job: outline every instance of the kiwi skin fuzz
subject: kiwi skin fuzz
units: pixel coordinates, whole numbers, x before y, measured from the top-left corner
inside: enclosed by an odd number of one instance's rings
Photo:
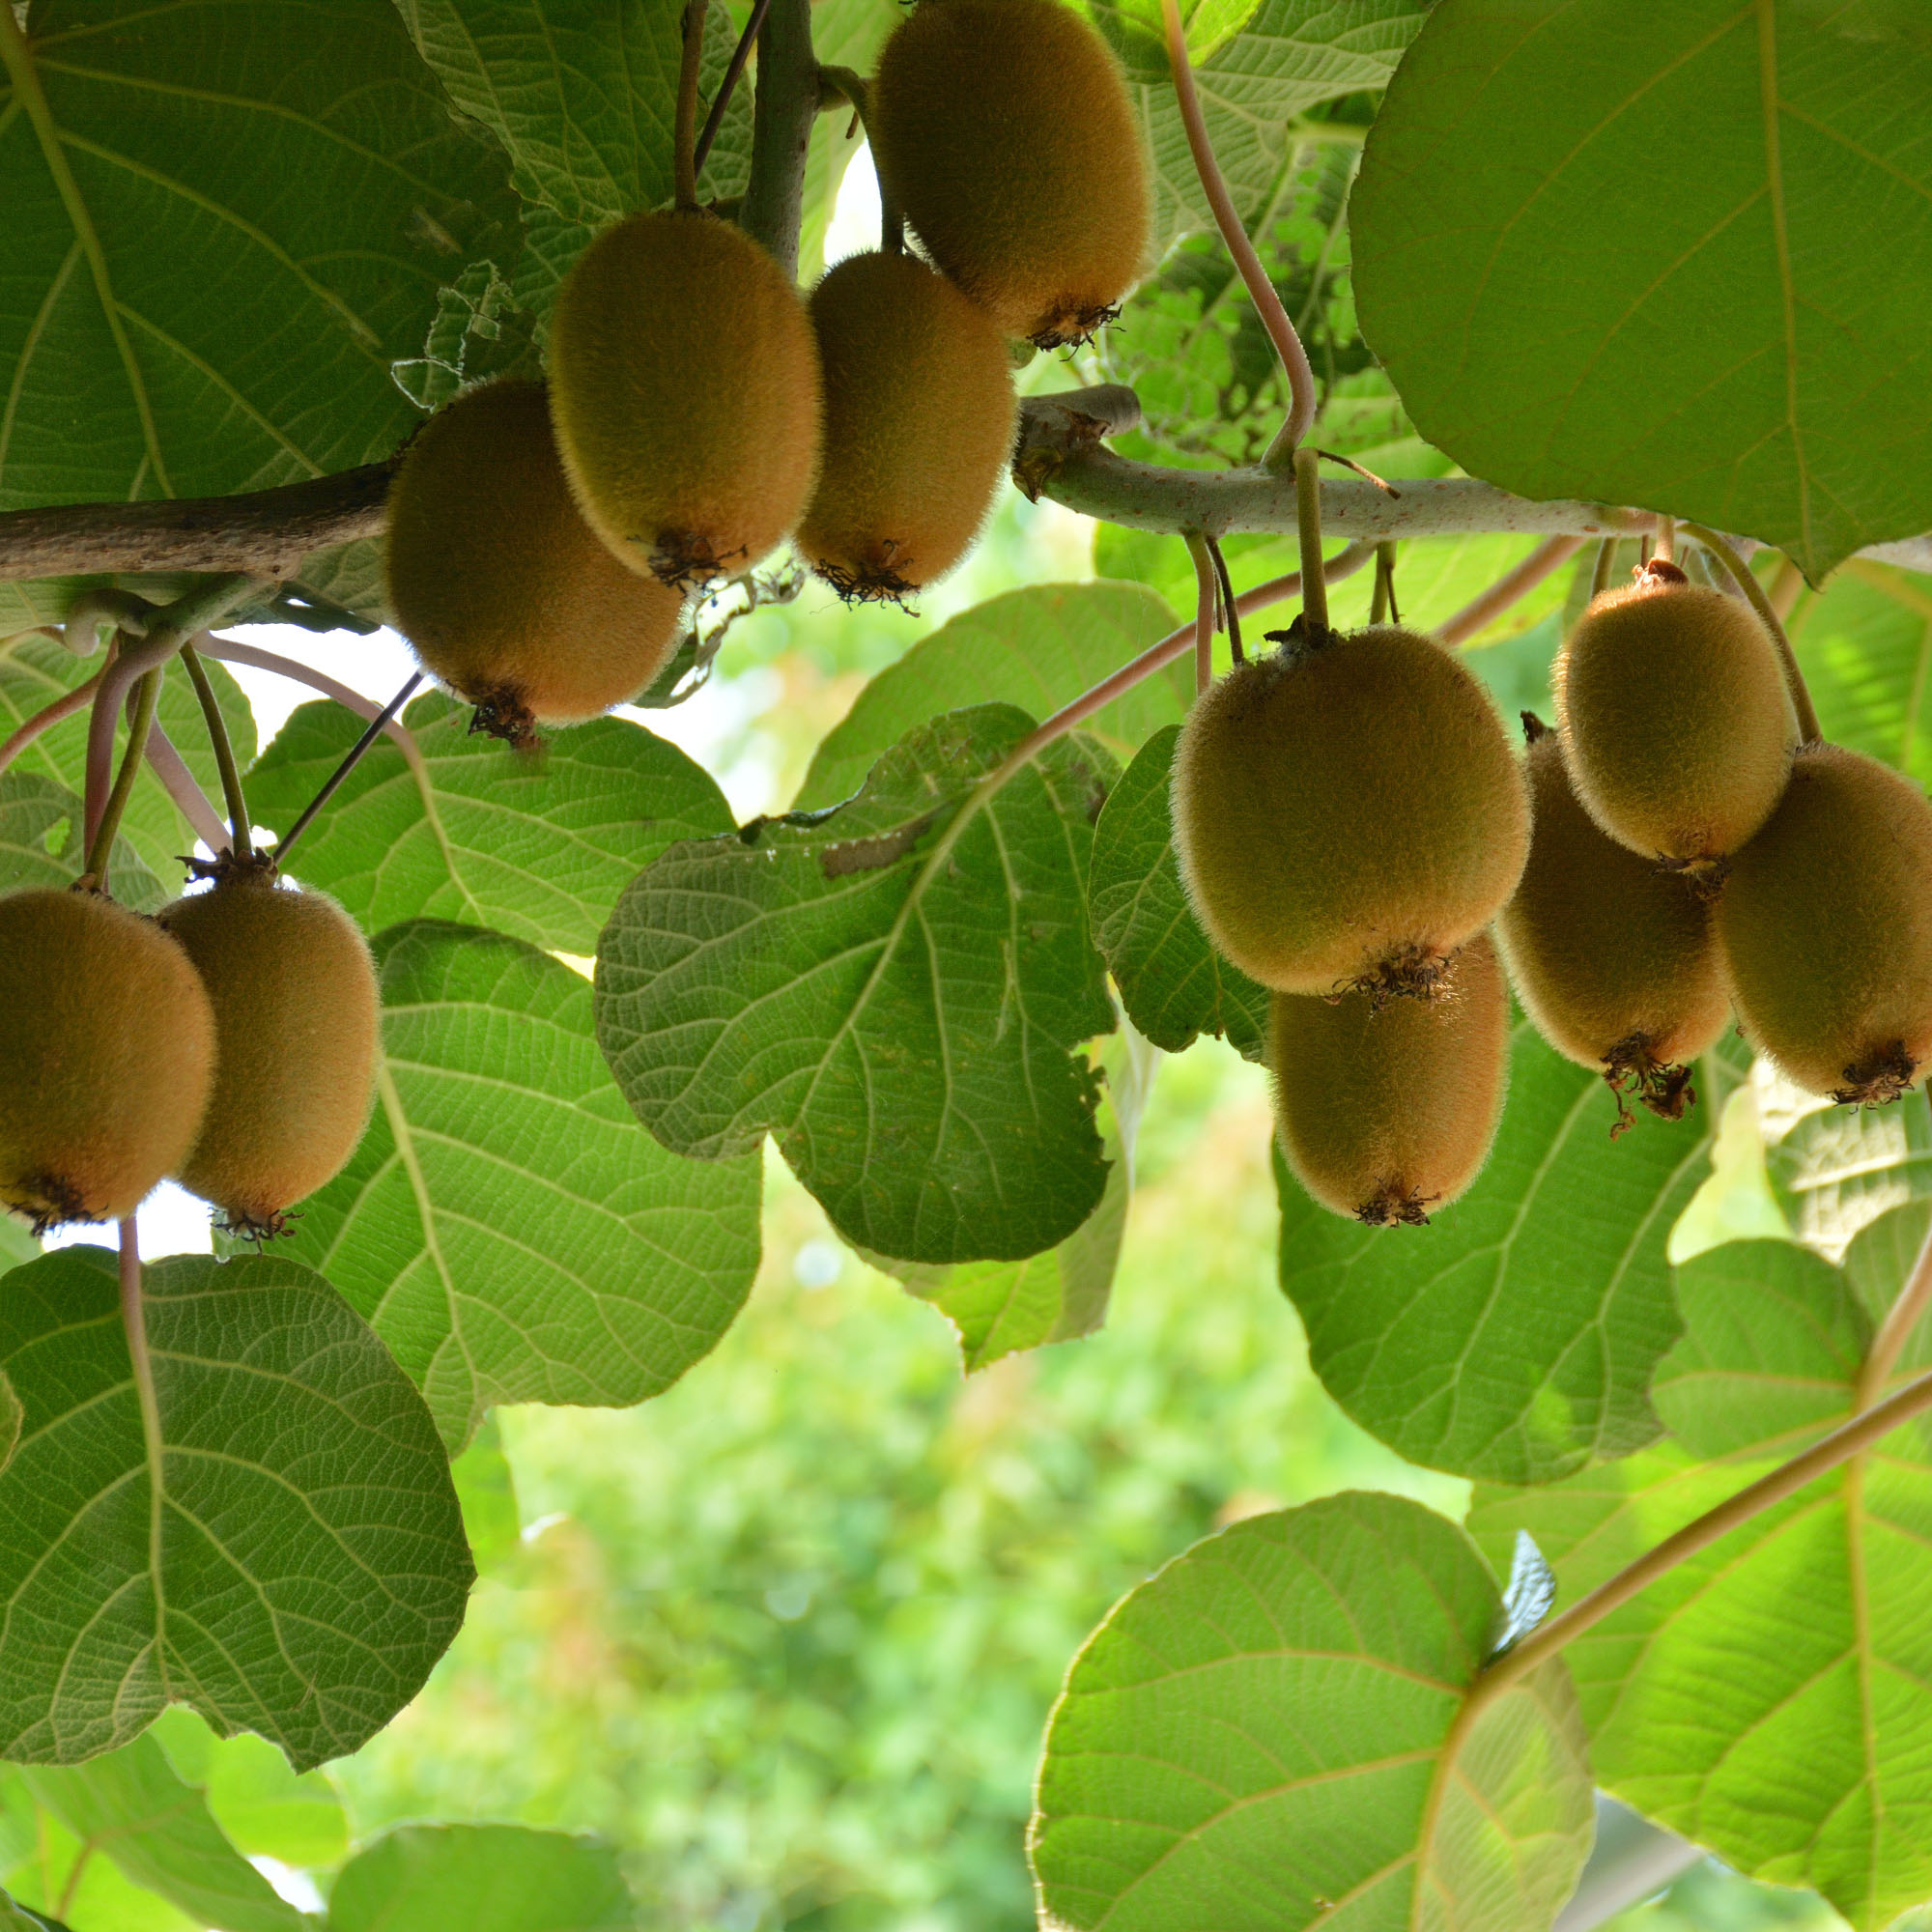
[[[1507,984],[1489,936],[1479,934],[1456,953],[1439,997],[1429,1002],[1396,1001],[1378,1008],[1370,995],[1358,991],[1335,1000],[1278,994],[1272,1002],[1269,1064],[1273,1073],[1277,1136],[1292,1172],[1321,1206],[1371,1225],[1418,1225],[1464,1192],[1486,1161],[1501,1114],[1507,1075],[1509,1022]]]
[[[390,492],[385,557],[389,609],[423,665],[443,685],[477,707],[479,725],[516,742],[527,742],[538,724],[569,725],[594,717],[636,695],[655,676],[677,643],[682,593],[626,567],[586,526],[570,494],[554,443],[545,390],[535,383],[498,380],[459,396],[427,423],[408,447]]]
[[[983,523],[1012,450],[1016,407],[1006,342],[987,315],[916,257],[869,251],[843,259],[821,279],[809,303],[823,366],[826,412],[824,468],[797,535],[798,547],[823,578],[850,601],[902,597],[944,576],[967,553]]]
[[[1799,752],[1783,800],[1757,836],[1735,857],[1716,908],[1716,925],[1732,998],[1747,1037],[1801,1088],[1847,1103],[1882,1105],[1909,1087],[1932,1052],[1932,806],[1915,781],[1857,752],[1818,743]]]
[[[923,0],[884,43],[872,87],[868,128],[881,173],[935,265],[991,315],[1001,330],[1048,350],[1086,340],[1108,320],[1142,270],[1151,232],[1148,168],[1136,116],[1118,64],[1094,27],[1057,0]]]
[[[1728,1019],[1729,1003],[1709,903],[1689,878],[1661,868],[1606,836],[1577,802],[1566,767],[1561,738],[1524,713],[1533,828],[1528,861],[1519,887],[1497,920],[1496,934],[1517,994],[1542,1037],[1568,1059],[1602,1072],[1621,1100],[1626,1091],[1662,1118],[1678,1119],[1695,1095],[1689,1083],[1689,1064],[1715,1043]],[[1613,1134],[1630,1122],[1625,1110]]]
[[[1195,701],[1177,745],[1172,796],[1174,833],[1182,885],[1215,948],[1261,984],[1278,992],[1325,996],[1352,987],[1427,997],[1448,957],[1489,924],[1516,888],[1529,851],[1529,807],[1521,769],[1489,696],[1464,666],[1428,636],[1387,625],[1307,644],[1292,630],[1282,650],[1236,667]]]
[[[576,262],[555,298],[549,341],[552,418],[564,469],[585,520],[618,557],[681,591],[747,571],[792,531],[812,491],[820,461],[822,398],[816,344],[798,290],[767,252],[736,226],[703,213],[634,213],[604,232]]]
[[[37,1235],[67,1222],[124,1219],[182,1157],[200,1127],[215,1073],[216,1031],[208,997],[185,952],[157,925],[99,895],[31,888],[0,895],[0,1204],[30,1220]]]
[[[1607,834],[1639,854],[1695,871],[1714,872],[1766,822],[1783,791],[1799,733],[1776,647],[1750,606],[1711,587],[1690,584],[1674,566],[1653,562],[1634,585],[1598,596],[1576,626],[1554,665],[1555,703],[1576,792],[1588,812]]]
[[[380,996],[368,945],[347,914],[323,893],[278,886],[270,866],[243,863],[221,871],[213,890],[175,900],[156,917],[185,949],[207,988],[218,1036],[219,1065],[201,1132],[175,1174],[182,1185],[223,1210],[233,1231],[263,1238],[284,1231],[286,1209],[327,1183],[346,1163],[360,1138],[372,1107],[379,1042]]]

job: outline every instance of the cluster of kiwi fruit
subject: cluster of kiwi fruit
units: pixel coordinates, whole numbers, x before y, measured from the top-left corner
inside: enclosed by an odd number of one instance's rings
[[[145,918],[93,890],[24,889],[0,896],[0,1204],[43,1233],[61,1223],[124,1219],[162,1178],[172,1177],[220,1210],[230,1231],[259,1240],[284,1231],[288,1209],[339,1173],[359,1140],[371,1109],[377,1066],[379,998],[370,951],[353,921],[325,894],[284,886],[270,859],[225,853],[206,869],[213,883]]]
[[[1858,752],[1801,736],[1781,649],[1750,604],[1650,560],[1629,587],[1598,595],[1576,626],[1554,667],[1556,729],[1525,713],[1526,756],[1517,758],[1489,697],[1464,667],[1426,634],[1383,625],[1344,636],[1297,622],[1272,655],[1236,666],[1196,702],[1177,748],[1172,808],[1177,853],[1189,900],[1216,949],[1273,994],[1270,1048],[1279,1138],[1289,1164],[1316,1201],[1371,1225],[1419,1224],[1468,1187],[1488,1156],[1504,1099],[1510,981],[1535,1027],[1562,1055],[1601,1072],[1618,1098],[1617,1134],[1632,1124],[1628,1098],[1672,1120],[1694,1098],[1690,1071],[1735,1013],[1747,1039],[1802,1089],[1845,1104],[1879,1105],[1906,1090],[1932,1053],[1932,807],[1917,784]]]
[[[390,496],[385,569],[391,612],[431,674],[475,707],[478,727],[527,744],[540,724],[581,722],[634,696],[673,654],[688,599],[749,570],[789,535],[819,575],[849,600],[903,599],[951,570],[972,546],[1011,452],[1015,416],[1009,336],[1050,347],[1082,341],[1106,321],[1139,270],[1151,221],[1146,164],[1123,77],[1094,28],[1056,0],[922,0],[885,43],[865,107],[874,159],[888,202],[903,212],[926,257],[879,250],[841,260],[805,299],[773,258],[738,227],[697,209],[630,214],[596,238],[561,285],[550,325],[548,385],[503,380],[459,395],[406,449]]]

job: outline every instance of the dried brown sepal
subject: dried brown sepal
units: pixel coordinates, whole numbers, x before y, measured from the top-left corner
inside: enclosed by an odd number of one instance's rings
[[[1397,997],[1433,1001],[1445,994],[1451,976],[1453,957],[1419,946],[1407,946],[1379,960],[1371,971],[1335,988],[1336,997],[1355,991],[1367,995],[1374,1010],[1378,1010]]]
[[[231,1237],[247,1242],[259,1250],[271,1240],[291,1236],[296,1233],[295,1222],[300,1218],[299,1210],[281,1210],[260,1218],[229,1209],[218,1216],[214,1225]]]
[[[1656,1056],[1650,1037],[1638,1032],[1618,1042],[1604,1057],[1604,1078],[1615,1100],[1618,1118],[1610,1129],[1610,1139],[1618,1139],[1635,1123],[1628,1102],[1632,1097],[1659,1119],[1678,1122],[1697,1099],[1690,1065],[1669,1063]]]
[[[217,885],[246,882],[272,882],[279,871],[272,854],[253,850],[245,857],[238,857],[230,847],[225,847],[211,861],[188,855],[178,855],[189,878],[198,881],[213,880]]]
[[[1710,905],[1719,897],[1731,867],[1730,858],[1722,856],[1701,856],[1685,860],[1658,854],[1656,864],[1661,872],[1684,878],[1700,902]]]
[[[535,717],[520,691],[514,687],[502,686],[474,695],[474,709],[469,729],[470,735],[482,732],[503,741],[519,752],[532,751],[540,742]]]
[[[1672,562],[1654,557],[1633,567],[1632,576],[1636,585],[1647,588],[1687,585],[1691,581],[1684,570]]]
[[[1548,734],[1549,726],[1533,711],[1525,709],[1519,713],[1525,745],[1533,746]]]
[[[1430,1225],[1426,1209],[1439,1197],[1422,1194],[1395,1179],[1380,1183],[1378,1193],[1356,1210],[1355,1219],[1365,1225],[1375,1227]]]
[[[1304,612],[1297,614],[1286,630],[1264,632],[1264,639],[1277,645],[1283,658],[1294,659],[1325,649],[1343,640],[1343,633],[1332,627],[1315,625]]]
[[[66,1224],[95,1218],[87,1212],[87,1205],[72,1182],[63,1177],[40,1172],[27,1178],[15,1197],[6,1204],[12,1211],[26,1218],[35,1238],[43,1238],[51,1231]]]
[[[1116,321],[1122,312],[1120,303],[1081,306],[1076,301],[1068,300],[1054,313],[1050,321],[1028,338],[1035,348],[1044,351],[1082,348],[1092,341],[1101,328]]]
[[[651,572],[667,586],[683,592],[708,590],[726,578],[731,559],[747,557],[743,545],[720,555],[709,540],[692,531],[668,528],[661,530],[648,560]]]
[[[917,615],[907,601],[920,587],[895,568],[890,557],[899,547],[890,539],[883,547],[889,554],[887,559],[877,563],[867,562],[853,570],[828,559],[817,559],[812,568],[845,604],[892,603],[909,615]]]
[[[1889,1104],[1911,1089],[1918,1066],[1901,1040],[1892,1042],[1863,1062],[1844,1068],[1845,1087],[1833,1090],[1831,1097],[1840,1104],[1872,1107]]]

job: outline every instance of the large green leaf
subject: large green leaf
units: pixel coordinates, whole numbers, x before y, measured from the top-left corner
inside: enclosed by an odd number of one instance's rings
[[[323,1772],[295,1773],[277,1747],[248,1732],[218,1738],[202,1719],[185,1706],[175,1704],[162,1714],[147,1735],[158,1743],[177,1774],[188,1784],[201,1786],[209,1808],[227,1838],[244,1855],[270,1857],[294,1867],[333,1867],[348,1851],[348,1821],[340,1800]]]
[[[1833,576],[1821,594],[1804,593],[1787,625],[1827,737],[1898,767],[1923,783],[1932,783],[1932,581],[1924,576],[1857,558]]]
[[[518,191],[571,220],[601,226],[630,212],[657,207],[672,198],[673,124],[681,52],[680,7],[658,0],[626,0],[587,7],[579,0],[396,0],[415,43],[459,107],[491,129],[511,156]],[[698,186],[703,198],[739,195],[745,187],[750,155],[751,86],[736,90]],[[737,36],[725,8],[708,12],[700,98],[712,99]]]
[[[1043,719],[1130,661],[1173,630],[1177,621],[1167,605],[1137,583],[1095,582],[1028,586],[988,600],[952,619],[869,682],[843,720],[820,743],[796,801],[800,809],[834,805],[856,794],[877,758],[913,728],[944,711],[982,702],[1006,702]],[[1124,763],[1152,731],[1183,717],[1192,696],[1192,664],[1178,661],[1094,714],[1084,726]]]
[[[100,670],[102,658],[82,659],[49,638],[24,635],[0,648],[0,736]],[[153,879],[172,897],[184,876],[180,856],[193,851],[196,835],[146,766],[137,777],[123,821],[121,838]],[[206,793],[219,799],[219,780],[201,709],[185,671],[172,667],[160,687],[156,717]],[[84,796],[88,713],[84,710],[55,724],[27,747],[8,769],[8,775],[49,779],[71,795]],[[255,753],[255,726],[248,701],[225,668],[213,660],[203,660],[238,756],[245,761]],[[124,728],[117,738],[117,761],[126,737]],[[143,892],[148,884],[137,876],[132,883]]]
[[[1516,0],[1441,0],[1396,76],[1370,137],[1352,205],[1355,287],[1364,329],[1423,434],[1474,473],[1526,496],[1637,503],[1748,533],[1786,548],[1815,582],[1859,545],[1917,533],[1932,524],[1932,395],[1923,315],[1932,303],[1932,156],[1921,136],[1932,86],[1932,42],[1871,9],[1828,8],[1807,0],[1686,0],[1645,20],[1640,59],[1631,59],[1629,8],[1613,0],[1527,8]],[[1604,209],[1636,179],[1669,184],[1633,217],[1605,224]]]
[[[1654,1368],[1680,1332],[1663,1248],[1672,1225],[1708,1171],[1706,1126],[1695,1114],[1675,1124],[1645,1118],[1614,1143],[1615,1101],[1600,1077],[1560,1058],[1522,1022],[1515,1029],[1508,1107],[1487,1168],[1466,1195],[1424,1228],[1367,1229],[1320,1209],[1276,1163],[1283,1189],[1282,1282],[1305,1321],[1313,1365],[1331,1394],[1360,1424],[1409,1460],[1455,1473],[1523,1484],[1552,1481],[1597,1459],[1628,1455],[1659,1433],[1646,1391]]]
[[[222,494],[324,474],[387,455],[419,418],[389,376],[391,360],[419,354],[440,289],[469,255],[515,249],[514,203],[501,155],[459,127],[388,0],[34,0],[23,44],[10,16],[0,22],[8,89],[0,94],[0,205],[7,209],[7,275],[0,300],[0,392],[10,395],[0,440],[0,509],[52,501]]]
[[[361,1145],[342,1173],[309,1201],[285,1251],[327,1272],[419,1386],[447,1446],[460,1450],[494,1404],[519,1401],[629,1406],[664,1390],[716,1344],[742,1306],[757,1265],[760,1177],[756,1158],[703,1164],[669,1154],[637,1128],[597,1049],[588,982],[548,954],[500,934],[423,920],[390,929],[377,942],[385,1012],[378,1107]]]
[[[1495,1639],[1501,1606],[1494,1578],[1458,1527],[1406,1498],[1353,1492],[1237,1523],[1179,1558],[1121,1603],[1077,1657],[1048,1728],[1030,1845],[1047,1924],[1113,1932],[1449,1932],[1460,1926],[1543,1932],[1574,1886],[1593,1833],[1590,1778],[1575,1695],[1561,1661],[1546,1662],[1460,1728],[1465,1691]]]
[[[82,832],[84,810],[82,799],[54,781],[37,774],[10,771],[0,777],[0,891],[69,886],[78,878],[85,865]],[[116,835],[109,864],[109,881],[114,897],[134,910],[152,913],[173,896],[137,857],[125,836]]]
[[[1170,773],[1179,726],[1170,724],[1150,739],[1115,786],[1095,827],[1090,895],[1094,938],[1114,977],[1129,1019],[1153,1044],[1167,1051],[1181,1051],[1203,1033],[1225,1037],[1248,1060],[1264,1057],[1269,1020],[1268,993],[1213,951],[1185,898],[1174,852],[1170,804]]]
[[[328,1932],[629,1932],[639,1921],[614,1850],[594,1840],[510,1825],[403,1826],[384,1834],[352,1860],[337,1879],[330,1897]]]
[[[1772,1189],[1798,1237],[1828,1258],[1836,1261],[1861,1230],[1915,1197],[1932,1193],[1932,1102],[1921,1088],[1877,1109],[1844,1107],[1798,1090],[1760,1063],[1752,1073],[1753,1099]]]
[[[1569,1646],[1600,1783],[1754,1877],[1820,1889],[1861,1932],[1932,1896],[1932,1637],[1924,1614],[1932,1575],[1932,1436],[1923,1417],[1679,1565]],[[1853,1411],[1880,1282],[1893,1295],[1928,1223],[1918,1205],[1861,1234],[1843,1272],[1789,1242],[1744,1242],[1705,1253],[1678,1271],[1686,1338],[1660,1368],[1654,1396],[1675,1439],[1629,1460],[1533,1493],[1479,1488],[1469,1525],[1492,1554],[1526,1526],[1555,1569],[1563,1596],[1574,1600],[1659,1541],[1804,1447]],[[1932,1365],[1923,1322],[1894,1367],[1892,1381]]]
[[[299,1770],[358,1747],[412,1698],[459,1625],[472,1574],[444,1457],[422,1400],[375,1337],[325,1280],[286,1259],[177,1257],[148,1267],[142,1304],[143,1369],[131,1363],[112,1254],[74,1246],[13,1270],[0,1296],[0,1361],[25,1409],[23,1440],[0,1481],[0,1750],[21,1761],[73,1764],[131,1740],[171,1701],[186,1701],[221,1729],[251,1729],[278,1744]]]
[[[751,1152],[768,1132],[847,1238],[883,1255],[926,1263],[1021,1259],[1063,1241],[1098,1205],[1107,1173],[1094,1122],[1095,1080],[1076,1049],[1115,1024],[1085,911],[1092,827],[1114,773],[1104,752],[1088,742],[1059,739],[995,788],[992,778],[1032,725],[1025,713],[995,703],[949,714],[918,728],[878,762],[860,796],[836,810],[754,822],[739,836],[677,845],[642,872],[622,897],[598,950],[597,1034],[631,1106],[667,1147],[710,1158]]]
[[[304,1932],[304,1916],[283,1900],[222,1833],[200,1791],[179,1776],[156,1740],[146,1736],[83,1765],[32,1767],[21,1773],[33,1797],[82,1841],[98,1847],[135,1883],[167,1898],[201,1924],[231,1932]]]
[[[438,695],[411,704],[405,718],[421,754],[423,779],[385,738],[354,770],[291,859],[296,875],[331,893],[371,930],[422,915],[493,927],[547,949],[588,956],[618,895],[638,869],[674,841],[728,831],[733,817],[715,782],[682,752],[628,721],[609,717],[561,732],[536,755],[519,754],[468,728],[469,709]],[[331,701],[298,707],[264,754],[247,781],[251,813],[264,825],[286,827],[363,730],[363,722]]]

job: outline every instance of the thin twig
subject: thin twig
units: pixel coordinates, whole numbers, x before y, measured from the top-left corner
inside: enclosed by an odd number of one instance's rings
[[[1194,563],[1197,581],[1197,611],[1193,629],[1196,696],[1206,693],[1213,681],[1212,645],[1219,594],[1219,584],[1205,535],[1190,531],[1185,540]]]
[[[52,726],[87,707],[99,684],[103,671],[65,694],[23,722],[0,746],[0,772],[4,772],[26,748]]]
[[[709,0],[687,0],[682,16],[682,54],[673,128],[673,187],[675,206],[681,213],[697,211],[695,155],[697,100],[701,69],[704,29]]]
[[[701,174],[770,5],[770,0],[755,0],[746,26],[729,60],[696,144],[693,158],[694,177]]]
[[[1927,1372],[1860,1413],[1777,1468],[1702,1515],[1650,1549],[1492,1662],[1472,1686],[1457,1722],[1460,1728],[1495,1696],[1677,1566],[1749,1520],[1877,1443],[1893,1430],[1932,1406],[1932,1372]]]
[[[1780,658],[1787,687],[1798,720],[1802,743],[1821,741],[1823,733],[1810,695],[1788,637],[1760,582],[1728,542],[1705,526],[1686,520],[1680,525],[1684,532],[1705,547],[1722,563],[1760,617]]]
[[[1199,178],[1222,237],[1277,354],[1291,387],[1290,413],[1264,458],[1264,468],[1287,468],[1287,463],[1314,422],[1317,399],[1314,375],[1305,351],[1236,210],[1214,156],[1196,88],[1177,0],[1162,0],[1163,26],[1179,108]]]
[[[327,803],[387,726],[422,680],[423,672],[413,673],[377,716],[370,721],[364,731],[278,842],[273,852],[277,866],[285,862],[287,854]]]
[[[211,853],[220,853],[230,834],[220,814],[205,794],[157,719],[150,728],[145,754],[150,768]]]
[[[1437,628],[1437,639],[1445,645],[1457,645],[1479,633],[1542,582],[1580,549],[1585,539],[1577,535],[1548,538],[1495,583]]]
[[[1238,605],[1235,595],[1230,572],[1223,550],[1217,539],[1208,535],[1205,540],[1216,573],[1221,619],[1229,637],[1232,663],[1240,664],[1245,661],[1240,626]]]
[[[147,739],[154,718],[163,672],[158,667],[142,677],[136,688],[133,709],[121,766],[88,845],[84,878],[104,893],[107,889],[109,861],[114,839],[144,757]]]
[[[1322,529],[1318,453],[1312,449],[1296,449],[1293,459],[1301,575],[1304,582],[1303,617],[1312,640],[1329,628],[1329,623],[1322,557]]]
[[[200,702],[220,778],[230,824],[232,852],[237,859],[245,860],[252,856],[250,821],[239,769],[216,694],[192,643],[183,643],[181,657]]]

